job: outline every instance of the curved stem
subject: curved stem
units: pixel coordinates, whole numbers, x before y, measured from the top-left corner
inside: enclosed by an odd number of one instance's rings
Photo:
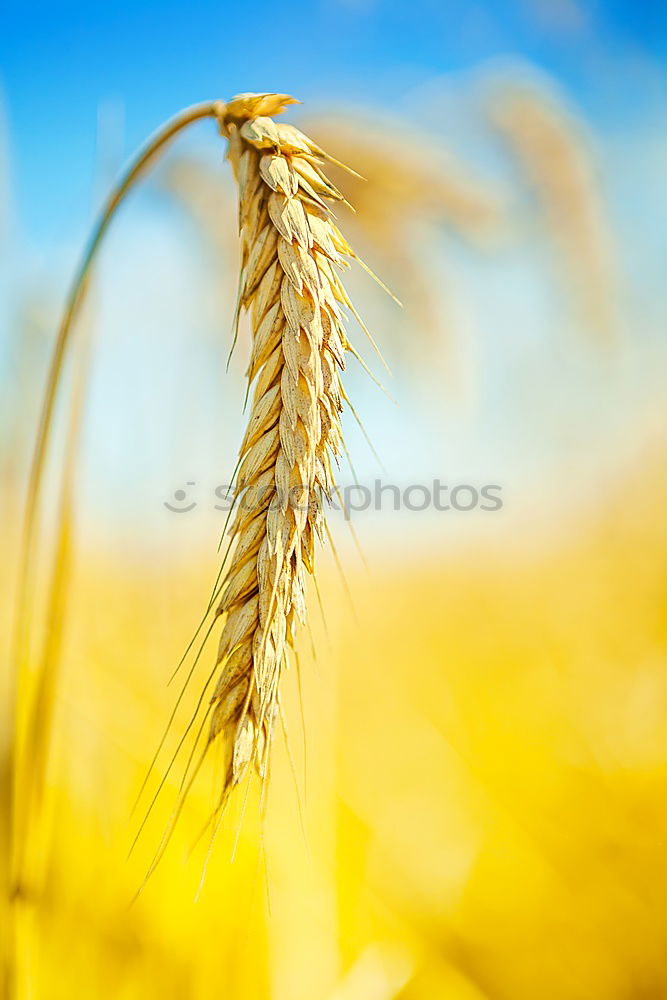
[[[194,122],[209,117],[220,119],[225,110],[222,102],[214,101],[192,106],[166,123],[147,144],[127,170],[110,196],[91,235],[87,248],[81,261],[68,297],[57,337],[48,377],[39,423],[37,438],[31,467],[26,506],[24,532],[24,562],[27,558],[25,551],[30,550],[39,500],[44,464],[58,385],[65,358],[72,326],[85,295],[89,270],[115,212],[138,177],[168,142],[180,132]]]
[[[22,673],[28,662],[27,647],[30,613],[29,588],[46,460],[59,384],[71,339],[72,329],[85,298],[91,266],[115,213],[138,178],[172,139],[191,124],[206,118],[213,118],[222,123],[226,106],[220,100],[192,106],[170,120],[156,132],[131,163],[109,196],[95,225],[71,286],[59,328],[49,369],[29,476],[17,583],[12,673],[15,699],[20,698]],[[18,743],[17,716],[18,702],[14,708],[14,727],[10,781],[13,786],[9,792],[11,815],[10,824],[16,836],[17,796],[21,791],[16,786],[22,759],[22,750]],[[15,870],[16,857],[14,844],[11,882],[22,874]],[[13,979],[13,960],[9,955],[8,980]],[[30,730],[31,713],[29,709],[27,721]],[[16,883],[9,889],[14,892],[18,887]]]

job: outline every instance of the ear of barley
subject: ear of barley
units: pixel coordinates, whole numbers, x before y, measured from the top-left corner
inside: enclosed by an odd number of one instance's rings
[[[617,277],[614,242],[601,186],[597,178],[593,150],[586,133],[585,123],[569,111],[553,86],[518,80],[495,83],[489,109],[492,122],[504,136],[520,167],[539,198],[545,221],[558,247],[563,272],[573,292],[584,328],[597,335],[601,343],[612,345],[618,336]]]
[[[305,619],[305,576],[313,573],[316,537],[323,535],[322,504],[333,488],[332,460],[338,460],[342,447],[340,416],[345,395],[339,378],[348,350],[361,360],[346,338],[341,308],[348,307],[358,319],[335,269],[348,266],[354,254],[334,223],[329,205],[345,199],[322,171],[325,160],[342,166],[299,131],[272,118],[295,100],[287,95],[244,94],[228,103],[212,101],[190,107],[164,124],[131,163],[107,199],[76,272],[57,335],[46,387],[30,475],[19,578],[13,657],[19,677],[30,658],[27,641],[36,531],[41,514],[45,463],[50,444],[55,406],[75,323],[84,300],[90,273],[111,223],[130,190],[175,136],[199,120],[213,118],[229,141],[229,156],[238,182],[242,259],[239,306],[252,314],[253,346],[248,378],[255,386],[251,415],[239,458],[237,497],[241,497],[232,528],[233,554],[216,613],[224,620],[218,655],[219,677],[209,710],[211,721],[203,757],[213,740],[221,739],[227,751],[221,805],[252,763],[264,779],[278,707],[279,684],[297,622]],[[177,805],[150,871],[161,857],[199,764],[186,782],[189,762]]]
[[[322,505],[334,486],[332,463],[338,459],[342,445],[340,422],[343,394],[340,377],[348,347],[341,307],[351,306],[336,271],[354,255],[334,222],[329,206],[343,198],[323,172],[326,154],[296,128],[272,120],[293,99],[280,95],[241,95],[228,103],[223,128],[229,139],[229,156],[238,185],[242,257],[240,304],[252,319],[253,345],[247,376],[255,386],[247,430],[240,449],[235,518],[231,528],[233,552],[217,611],[224,619],[218,654],[220,671],[213,699],[208,743],[221,738],[226,748],[223,801],[253,763],[263,778],[267,773],[269,752],[278,709],[279,687],[297,622],[305,621],[305,578],[313,573],[316,538],[323,536]]]

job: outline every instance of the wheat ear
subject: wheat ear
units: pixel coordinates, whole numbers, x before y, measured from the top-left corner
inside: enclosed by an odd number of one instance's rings
[[[228,103],[223,128],[229,139],[229,156],[238,185],[241,250],[240,307],[251,314],[253,341],[247,378],[254,386],[252,406],[240,453],[235,493],[237,506],[231,530],[233,553],[216,613],[225,617],[218,652],[220,672],[211,703],[212,712],[208,743],[222,736],[226,749],[222,802],[252,764],[264,778],[278,710],[279,685],[293,641],[295,624],[306,619],[305,578],[313,573],[316,538],[324,539],[322,506],[334,487],[332,465],[342,451],[340,418],[344,396],[340,376],[349,347],[341,308],[352,307],[335,270],[355,256],[333,221],[330,205],[343,199],[322,170],[327,155],[295,127],[272,120],[291,99],[281,95],[241,95]]]
[[[356,257],[334,223],[330,204],[345,200],[321,169],[326,159],[341,166],[298,130],[271,119],[295,100],[287,95],[244,93],[225,105],[219,100],[192,107],[165,124],[133,162],[108,199],[77,271],[58,333],[46,387],[28,489],[13,653],[19,676],[28,660],[29,593],[36,530],[43,491],[44,466],[50,442],[54,409],[73,326],[84,299],[89,273],[116,211],[135,182],[175,135],[202,118],[214,118],[229,141],[229,156],[238,182],[242,254],[239,307],[252,312],[253,350],[247,379],[256,386],[248,428],[241,449],[236,487],[238,504],[232,530],[233,555],[216,614],[225,618],[218,654],[219,678],[209,709],[212,716],[205,750],[221,734],[228,752],[221,805],[253,761],[261,776],[266,776],[269,750],[278,709],[279,680],[293,641],[295,622],[305,620],[305,575],[314,571],[315,536],[323,537],[322,502],[334,489],[332,463],[341,453],[340,413],[345,395],[339,379],[347,350],[359,357],[346,338],[341,308],[347,307],[357,316],[335,271]]]

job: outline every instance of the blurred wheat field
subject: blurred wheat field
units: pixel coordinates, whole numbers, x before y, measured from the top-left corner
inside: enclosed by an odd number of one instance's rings
[[[435,555],[431,562],[378,567],[349,576],[357,623],[331,567],[323,582],[328,638],[315,620],[316,661],[302,648],[303,708],[307,732],[305,779],[296,678],[287,682],[289,732],[305,832],[301,828],[295,783],[284,748],[279,751],[264,830],[268,891],[258,850],[257,802],[250,801],[239,827],[240,804],[220,835],[198,905],[192,905],[205,852],[191,849],[212,805],[215,765],[196,789],[164,861],[134,905],[129,905],[169,811],[163,803],[131,862],[125,863],[131,804],[173,700],[164,684],[165,668],[190,632],[209,582],[189,566],[128,571],[112,553],[88,554],[77,567],[49,786],[52,824],[45,893],[37,917],[30,974],[35,996],[145,996],[398,997],[659,997],[666,988],[664,958],[667,929],[664,872],[667,692],[663,506],[667,489],[658,454],[649,502],[629,510],[621,487],[597,523],[574,530],[566,545],[543,555],[497,553],[493,561]],[[229,864],[237,829],[236,860]]]

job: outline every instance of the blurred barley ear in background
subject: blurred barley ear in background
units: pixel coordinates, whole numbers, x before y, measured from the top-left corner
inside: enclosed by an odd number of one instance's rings
[[[618,294],[614,248],[598,173],[590,148],[591,143],[583,123],[566,108],[553,83],[546,78],[533,79],[508,75],[489,82],[488,110],[491,122],[499,131],[541,205],[547,232],[554,240],[566,286],[572,289],[575,306],[583,329],[588,330],[603,344],[613,342],[618,333],[618,317],[616,309]]]

